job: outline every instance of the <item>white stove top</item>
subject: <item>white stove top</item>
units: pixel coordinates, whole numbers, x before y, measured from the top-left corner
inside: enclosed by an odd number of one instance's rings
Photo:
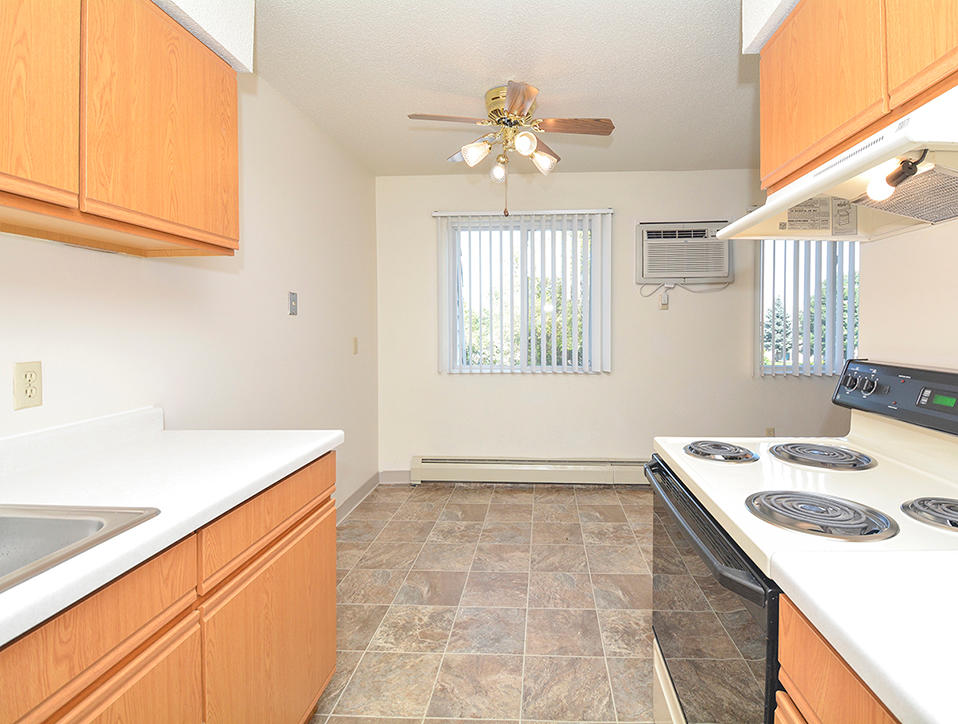
[[[734,438],[719,436],[657,437],[654,446],[656,452],[751,558],[771,578],[771,559],[774,554],[803,551],[867,552],[919,550],[958,550],[958,532],[939,528],[914,520],[899,509],[902,503],[917,497],[932,496],[958,498],[958,437],[905,424],[856,410],[852,412],[852,430],[848,436],[839,438]],[[846,541],[785,529],[761,519],[747,509],[744,501],[750,494],[768,490],[795,490],[837,496],[876,508],[899,524],[899,534],[883,540]],[[819,469],[782,461],[768,452],[771,445],[798,440],[851,448],[873,457],[878,463],[871,469],[850,471]],[[756,462],[737,463],[698,458],[683,452],[684,445],[699,439],[717,440],[747,447],[760,456]]]

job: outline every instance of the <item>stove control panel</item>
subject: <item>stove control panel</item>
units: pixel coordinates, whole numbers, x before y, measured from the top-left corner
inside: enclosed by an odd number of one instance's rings
[[[946,372],[852,359],[847,362],[831,401],[838,405],[884,415],[922,426],[958,435],[958,373]]]

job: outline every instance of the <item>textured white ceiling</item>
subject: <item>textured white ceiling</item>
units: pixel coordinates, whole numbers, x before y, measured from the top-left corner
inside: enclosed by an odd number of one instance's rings
[[[504,0],[256,0],[256,71],[311,116],[378,175],[461,173],[466,167],[443,160],[480,133],[472,126],[407,120],[408,112],[484,116],[483,95],[487,89],[511,79],[528,82],[540,88],[537,116],[612,117],[617,128],[611,138],[548,134],[548,143],[562,158],[558,171],[599,171],[752,168],[758,166],[758,57],[740,55],[740,0]]]

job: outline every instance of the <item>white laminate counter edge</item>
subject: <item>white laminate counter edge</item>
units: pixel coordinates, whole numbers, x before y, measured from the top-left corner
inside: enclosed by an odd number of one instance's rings
[[[30,454],[56,446],[44,464],[20,464],[15,460],[0,473],[0,503],[27,504],[157,507],[161,512],[157,516],[0,593],[0,647],[298,469],[339,446],[345,438],[341,430],[227,430],[163,431],[161,409],[150,408],[123,415],[89,421],[92,426],[72,425],[36,433],[44,444],[38,448],[26,435],[0,439],[0,455],[7,456],[14,448]],[[117,437],[105,442],[103,436],[118,433]]]

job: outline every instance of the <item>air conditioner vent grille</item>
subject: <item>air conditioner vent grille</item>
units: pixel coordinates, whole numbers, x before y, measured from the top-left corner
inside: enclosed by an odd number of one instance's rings
[[[715,233],[722,226],[721,222],[705,224],[638,224],[636,238],[636,283],[724,283],[732,281],[733,273],[729,241],[715,238]]]

